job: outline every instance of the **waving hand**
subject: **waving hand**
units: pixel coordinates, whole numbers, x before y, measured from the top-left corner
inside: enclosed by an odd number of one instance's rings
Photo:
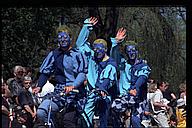
[[[86,24],[92,24],[94,26],[98,21],[99,20],[95,17],[91,17],[87,19],[83,22]]]
[[[123,28],[118,29],[118,31],[115,38],[117,41],[118,42],[119,42],[123,41],[126,36],[126,29],[122,27]]]

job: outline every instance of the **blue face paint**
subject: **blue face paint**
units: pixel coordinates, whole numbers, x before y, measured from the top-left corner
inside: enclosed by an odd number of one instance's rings
[[[136,49],[135,45],[127,45],[125,49],[125,51],[129,59],[134,60],[136,59],[138,55],[138,51]]]
[[[69,35],[65,32],[59,32],[58,35],[58,43],[59,47],[66,48],[70,46],[71,42]]]
[[[93,47],[94,55],[97,60],[102,61],[102,60],[104,57],[106,52],[106,48],[105,48],[104,44],[100,44],[102,43],[98,44],[94,44]]]

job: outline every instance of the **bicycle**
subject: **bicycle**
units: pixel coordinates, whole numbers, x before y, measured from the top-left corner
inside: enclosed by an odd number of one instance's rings
[[[56,128],[59,126],[54,125],[58,123],[59,122],[55,123],[57,121],[53,121],[51,118],[51,114],[52,108],[51,103],[52,103],[54,98],[62,97],[63,98],[67,98],[65,97],[71,94],[77,95],[75,94],[79,93],[79,90],[73,89],[73,90],[69,92],[69,94],[64,93],[66,92],[61,92],[58,94],[53,93],[55,92],[51,93],[50,93],[42,97],[41,97],[37,95],[33,96],[37,99],[50,99],[48,111],[48,117],[47,122],[44,123],[40,122],[37,121],[34,127],[41,128],[39,127],[53,128],[51,127]],[[58,112],[55,113],[57,114],[62,114],[65,109],[66,106],[63,107],[65,108],[63,108]]]

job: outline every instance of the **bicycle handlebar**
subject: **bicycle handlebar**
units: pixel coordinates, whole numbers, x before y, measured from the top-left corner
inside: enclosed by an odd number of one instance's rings
[[[109,95],[107,91],[105,90],[98,89],[94,89],[90,91],[89,95],[91,95],[91,94],[96,92],[100,94],[101,94],[101,90],[102,91],[105,93],[107,94],[105,95]]]
[[[68,94],[64,91],[60,92],[59,94],[53,95],[51,97],[64,96],[66,96]],[[70,94],[70,92],[73,93],[79,93],[79,90],[78,89],[74,89],[69,92]],[[47,94],[43,96],[39,96],[36,94],[33,95],[37,98],[43,98],[47,96]],[[54,93],[53,91],[52,93]]]

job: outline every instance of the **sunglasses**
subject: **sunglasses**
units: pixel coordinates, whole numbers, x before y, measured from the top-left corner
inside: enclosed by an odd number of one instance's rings
[[[31,82],[24,82],[24,84],[31,84]]]
[[[16,72],[20,74],[25,72],[21,71],[18,71],[19,72]]]

